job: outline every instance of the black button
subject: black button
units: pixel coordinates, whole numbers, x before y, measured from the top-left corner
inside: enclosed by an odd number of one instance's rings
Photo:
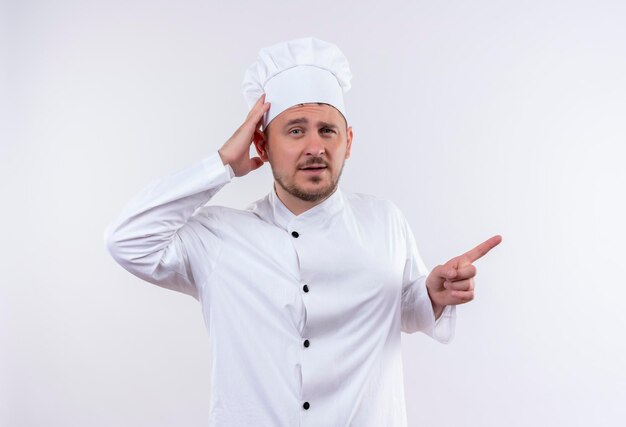
[[[304,345],[305,347],[309,347],[310,343],[308,339],[304,341]]]
[[[294,238],[298,238],[299,237],[299,233],[295,231],[294,230],[291,234]]]
[[[304,402],[303,407],[306,410],[308,410],[310,406],[309,402]]]
[[[305,292],[309,292],[309,289],[307,285],[305,284],[303,287],[303,291]]]

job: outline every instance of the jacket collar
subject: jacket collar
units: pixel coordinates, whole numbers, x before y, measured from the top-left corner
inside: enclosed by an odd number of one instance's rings
[[[328,220],[342,209],[344,205],[344,197],[342,191],[338,185],[336,189],[328,198],[299,215],[293,214],[277,196],[275,186],[266,198],[265,207],[269,213],[267,220],[270,220],[283,229],[288,230],[291,225],[298,224],[298,226],[318,225],[322,224]],[[259,209],[262,206],[257,206],[254,210],[263,216]]]

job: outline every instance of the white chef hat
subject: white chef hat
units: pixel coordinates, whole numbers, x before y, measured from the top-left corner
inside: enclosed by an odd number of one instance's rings
[[[270,108],[263,117],[263,130],[280,113],[296,104],[317,102],[330,104],[342,113],[347,123],[347,116],[342,95],[350,89],[351,72],[346,58],[336,45],[311,37],[306,37],[276,44],[260,49],[258,59],[246,69],[242,86],[243,94],[250,110],[262,94],[266,94],[265,101],[271,103]]]

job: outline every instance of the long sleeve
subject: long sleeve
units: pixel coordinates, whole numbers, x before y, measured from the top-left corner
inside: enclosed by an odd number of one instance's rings
[[[404,269],[402,295],[402,331],[407,333],[422,332],[442,343],[448,343],[453,339],[456,316],[456,306],[446,306],[439,318],[435,320],[433,308],[426,286],[426,279],[429,273],[419,253],[413,233],[406,219],[402,216],[404,226],[407,256]]]
[[[188,294],[198,299],[204,279],[209,275],[220,250],[219,217],[217,209],[204,211],[202,221],[192,221],[194,212],[209,201],[234,175],[229,165],[224,165],[217,151],[211,155],[181,170],[154,181],[130,200],[118,216],[104,231],[104,239],[107,249],[116,262],[132,274],[151,283],[170,289]],[[190,259],[196,258],[200,252],[208,258],[200,265],[192,265]]]

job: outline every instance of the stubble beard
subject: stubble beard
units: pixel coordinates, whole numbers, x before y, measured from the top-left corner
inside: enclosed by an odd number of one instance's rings
[[[336,179],[333,180],[331,175],[331,181],[328,187],[312,191],[305,191],[294,182],[290,183],[286,183],[284,179],[273,171],[274,179],[281,187],[285,191],[289,194],[301,200],[309,202],[314,202],[322,200],[328,197],[336,190],[345,164],[345,159],[342,164]],[[322,177],[314,176],[309,178],[312,182],[316,183],[322,180]]]

